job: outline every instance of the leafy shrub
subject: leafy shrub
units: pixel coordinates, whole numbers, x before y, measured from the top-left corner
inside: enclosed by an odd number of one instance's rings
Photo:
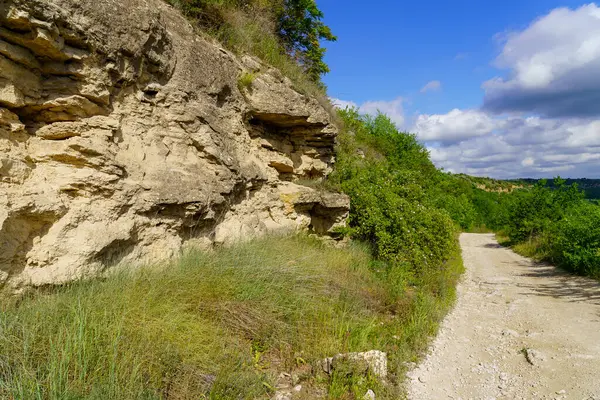
[[[565,185],[563,180],[557,178],[554,183],[557,188],[553,190],[546,187],[546,181],[541,181],[530,190],[520,190],[515,192],[512,200],[508,206],[509,211],[508,232],[511,240],[518,242],[537,236],[548,229],[550,225],[562,219],[569,208],[579,203],[583,200],[583,194],[578,190],[577,186],[569,186]]]
[[[456,229],[449,215],[429,202],[423,177],[437,172],[429,158],[426,149],[418,143],[414,135],[399,132],[389,118],[382,114],[372,117],[359,115],[356,110],[348,109],[339,112],[347,129],[341,138],[336,169],[331,178],[351,199],[350,223],[353,236],[370,243],[376,256],[388,262],[391,268],[408,268],[418,273],[423,269],[439,267],[456,248]]]
[[[565,181],[558,176],[550,185],[544,180],[537,181],[533,187],[526,187],[503,197],[502,203],[493,210],[498,221],[503,221],[503,231],[507,234],[514,249],[521,254],[541,260],[545,260],[578,274],[600,278],[600,206],[584,199],[584,193],[578,189],[577,184],[567,185]]]
[[[600,206],[589,203],[582,202],[578,205],[570,209],[563,219],[549,228],[550,245],[552,253],[552,257],[557,264],[576,273],[600,278]]]

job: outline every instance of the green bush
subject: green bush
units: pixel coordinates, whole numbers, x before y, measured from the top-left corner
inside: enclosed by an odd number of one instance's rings
[[[549,228],[550,246],[552,257],[558,265],[579,274],[600,278],[600,206],[590,203],[582,202],[568,211],[564,218]]]
[[[336,168],[330,179],[338,184],[351,198],[350,226],[354,237],[370,243],[376,256],[388,262],[391,268],[407,268],[417,273],[426,268],[435,268],[443,263],[456,247],[456,229],[449,215],[430,202],[426,193],[426,177],[437,173],[425,148],[419,144],[414,135],[399,132],[389,118],[382,114],[372,117],[359,115],[356,110],[348,109],[339,112],[346,128],[341,137]]]
[[[600,206],[584,199],[584,193],[578,189],[577,184],[567,185],[565,181],[558,176],[550,185],[544,180],[537,181],[534,186],[517,190],[503,196],[501,203],[489,209],[497,222],[496,229],[500,229],[509,237],[509,242],[517,252],[536,259],[547,261],[578,274],[600,278]]]
[[[557,178],[554,182],[556,189],[551,189],[546,186],[546,181],[541,181],[531,189],[515,191],[513,197],[508,205],[509,214],[508,227],[508,233],[511,240],[518,242],[534,237],[546,231],[554,223],[563,219],[567,211],[572,207],[583,201],[583,193],[579,191],[576,185],[572,186],[565,185],[563,180]]]

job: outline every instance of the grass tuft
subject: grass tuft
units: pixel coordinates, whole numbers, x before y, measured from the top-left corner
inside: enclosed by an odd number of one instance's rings
[[[238,78],[238,87],[241,92],[248,91],[250,91],[253,83],[255,79],[255,75],[253,73],[245,72]]]

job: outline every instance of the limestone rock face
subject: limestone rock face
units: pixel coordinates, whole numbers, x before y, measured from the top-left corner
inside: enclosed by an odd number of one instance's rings
[[[344,222],[350,205],[344,195],[321,193],[297,182],[323,178],[331,171],[336,130],[326,109],[315,99],[298,93],[280,73],[247,56],[239,58],[197,34],[187,20],[161,0],[3,0],[0,4],[0,285],[13,289],[59,283],[96,274],[116,264],[152,262],[172,256],[188,245],[210,246],[275,231],[312,230],[323,235]],[[237,88],[240,75],[251,71],[256,77],[249,88]]]

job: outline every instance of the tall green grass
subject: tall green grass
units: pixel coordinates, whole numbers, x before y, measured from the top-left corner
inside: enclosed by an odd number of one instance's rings
[[[379,349],[389,353],[391,375],[397,377],[395,385],[377,387],[378,398],[398,398],[404,361],[415,361],[453,300],[454,286],[462,268],[459,256],[417,278],[408,273],[389,272],[385,265],[373,260],[364,246],[353,245],[345,249],[335,249],[305,237],[262,239],[209,253],[193,252],[168,265],[115,274],[104,279],[77,283],[61,288],[31,294],[17,304],[5,305],[0,318],[0,399],[258,399],[271,397],[280,372],[306,371],[301,380],[308,393],[321,387],[332,398],[348,399],[363,395],[373,382],[352,377],[322,378],[308,367],[323,358],[343,352]]]

